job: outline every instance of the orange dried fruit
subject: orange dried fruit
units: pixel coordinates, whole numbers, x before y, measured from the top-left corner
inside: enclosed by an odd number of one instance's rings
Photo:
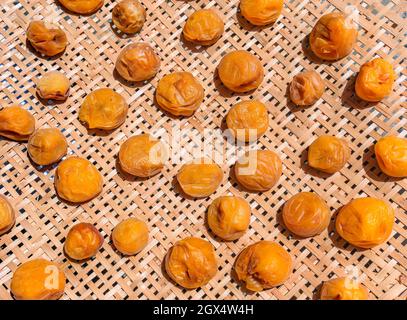
[[[0,235],[4,234],[10,230],[13,226],[15,222],[16,217],[15,216],[15,211],[13,207],[7,199],[7,198],[1,195],[0,196]]]
[[[223,179],[223,170],[215,163],[211,159],[201,158],[200,159],[196,159],[182,166],[177,175],[178,182],[184,193],[192,197],[206,197],[214,193],[221,183]]]
[[[282,246],[274,242],[268,241],[260,241],[247,247],[239,254],[234,267],[238,280],[244,282],[248,290],[255,291],[260,291],[281,285],[288,279],[292,271],[293,265],[291,256]]]
[[[268,150],[252,150],[254,151],[249,151],[236,162],[234,170],[237,181],[245,188],[252,191],[266,191],[272,188],[278,181],[282,173],[282,162],[278,155],[272,151]]]
[[[218,67],[218,73],[221,81],[229,90],[236,92],[247,92],[258,88],[262,82],[264,77],[264,72],[263,67],[259,59],[252,54],[246,51],[241,50],[232,52],[223,57]]]
[[[81,14],[85,15],[93,13],[99,9],[103,6],[104,0],[59,0],[60,3],[67,9],[75,13]]]
[[[113,90],[108,88],[103,88],[94,91],[87,95],[80,108],[79,115],[79,120],[85,123],[89,129],[113,130],[113,129],[117,128],[123,124],[126,118],[128,110],[128,106],[124,98]]]
[[[242,16],[254,25],[261,26],[267,25],[275,22],[278,18],[283,8],[284,0],[240,0],[240,8]]]
[[[27,31],[27,38],[30,43],[35,50],[42,54],[46,56],[54,56],[64,51],[66,48],[68,41],[65,32],[60,28],[56,25],[51,23],[40,21],[32,21],[29,25]]]
[[[44,129],[39,129],[32,134],[28,142],[28,153],[30,157],[36,164],[41,165],[49,165],[58,161],[64,156],[67,152],[68,145],[65,137],[58,129],[52,128],[42,128]]]
[[[227,241],[235,240],[243,236],[249,227],[251,211],[248,203],[243,198],[232,196],[223,196],[214,200],[208,209],[208,225],[212,232],[219,237]]]
[[[259,101],[254,100],[252,101],[244,101],[240,102],[231,108],[226,117],[226,123],[228,128],[235,138],[241,141],[247,142],[256,140],[264,134],[269,129],[269,117],[267,109],[265,105]]]
[[[155,175],[161,171],[168,156],[167,151],[163,143],[148,134],[141,134],[130,138],[121,145],[119,153],[119,159],[121,168],[126,172],[137,177],[149,177]]]
[[[117,250],[126,255],[134,255],[138,253],[145,248],[148,243],[149,235],[149,231],[146,223],[142,221],[135,218],[129,218],[120,222],[114,229],[112,233],[112,239],[113,243]]]
[[[176,72],[165,76],[159,81],[156,92],[156,98],[157,102],[162,109],[176,116],[191,116],[200,106],[204,98],[204,89],[198,80],[189,72]]]
[[[311,49],[316,56],[324,60],[337,60],[343,58],[349,54],[350,54],[357,40],[358,32],[356,27],[351,17],[347,17],[342,13],[338,12],[334,12],[322,16],[318,21],[311,32],[309,40]]]
[[[199,238],[189,237],[175,243],[173,247],[170,249],[165,258],[165,268],[167,273],[171,278],[171,279],[184,288],[191,289],[201,287],[205,285],[216,275],[217,269],[217,263],[214,249],[211,243],[205,240]]]
[[[0,110],[0,135],[12,140],[19,141],[28,141],[30,135],[34,132],[35,128],[35,120],[31,113],[19,106],[10,106]]]
[[[399,137],[393,136],[389,136],[380,139],[375,145],[374,149],[377,161],[380,168],[385,174],[392,177],[396,177],[400,178],[407,177],[407,139]]]
[[[282,215],[285,226],[292,232],[297,235],[303,237],[310,237],[319,234],[328,227],[330,220],[330,211],[325,201],[317,194],[310,192],[300,192],[289,199],[284,205]]]
[[[41,79],[37,82],[37,91],[38,95],[41,99],[62,101],[67,99],[68,95],[69,95],[70,83],[69,79],[63,74],[57,71],[52,71],[43,75]]]
[[[306,71],[299,74],[294,77],[290,85],[289,92],[290,90],[290,97],[293,103],[299,106],[306,106],[314,104],[323,94],[325,89],[325,85],[324,81],[318,73],[312,70],[313,71]]]
[[[160,67],[160,59],[151,46],[145,43],[134,43],[125,47],[119,55],[116,62],[116,70],[125,80],[134,82],[143,81],[150,79],[154,77],[158,71]]]
[[[66,279],[63,271],[59,265],[53,262],[43,259],[33,259],[22,264],[17,268],[13,275],[10,286],[13,297],[17,300],[57,300],[63,295],[65,286]]]
[[[368,290],[361,284],[357,281],[353,279],[344,277],[330,280],[323,283],[321,290],[321,300],[369,300],[369,295]]]
[[[372,248],[385,242],[391,234],[395,217],[393,208],[386,202],[382,200],[370,197],[365,197],[352,200],[346,206],[342,207],[336,219],[336,229],[340,236],[353,245],[362,248]]]
[[[83,158],[72,156],[61,162],[58,167],[55,174],[55,186],[58,194],[61,198],[74,203],[81,203],[90,200],[98,195],[102,191],[103,183],[102,176],[93,164],[89,161]]]
[[[346,140],[337,138],[333,136],[324,135],[317,138],[310,146],[308,152],[308,163],[310,167],[317,169],[324,172],[332,174],[342,169],[347,162],[350,156],[350,149],[346,141]]]
[[[355,90],[358,97],[366,101],[372,102],[376,102],[380,101],[390,94],[392,90],[392,87],[396,79],[396,75],[391,64],[387,61],[381,58],[376,58],[371,61],[364,64],[361,67],[355,83]]]
[[[102,235],[92,224],[88,223],[78,223],[71,228],[68,233],[65,242],[64,247],[64,251],[71,259],[81,261],[90,258],[96,255],[96,254],[102,246],[104,240]]]
[[[209,46],[213,44],[219,40],[222,35],[224,31],[224,24],[222,20],[216,11],[212,9],[202,9],[194,12],[188,19],[183,29],[183,34],[185,39],[190,42],[205,46]]]
[[[138,32],[141,30],[146,20],[146,11],[143,5],[137,0],[123,0],[116,4],[112,11],[112,20],[116,27],[122,32],[130,34]]]

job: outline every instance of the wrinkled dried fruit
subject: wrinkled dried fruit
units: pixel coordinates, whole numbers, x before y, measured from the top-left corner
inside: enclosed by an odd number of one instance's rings
[[[49,165],[58,161],[67,153],[67,147],[68,147],[66,139],[62,133],[58,129],[52,128],[45,128],[43,129],[38,129],[30,138],[28,142],[28,152],[31,158],[36,164],[41,165]]]
[[[102,176],[93,164],[89,161],[83,158],[78,157],[70,157],[61,162],[56,171],[55,176],[55,184],[58,195],[69,202],[78,203],[84,202],[90,200],[98,195],[102,191],[103,183]]]
[[[272,188],[278,181],[282,173],[282,162],[278,155],[272,151],[268,150],[254,150],[248,152],[237,161],[234,168],[237,181],[246,189],[254,191],[266,191]]]
[[[104,239],[100,232],[90,223],[78,223],[71,228],[68,233],[65,241],[64,248],[65,253],[73,260],[84,260],[94,256],[99,250],[103,244]]]
[[[189,237],[175,243],[173,247],[170,249],[165,258],[165,266],[167,274],[171,277],[171,279],[184,288],[191,289],[200,287],[208,283],[215,275],[217,271],[217,263],[213,246],[210,242],[199,238]]]
[[[13,226],[15,222],[15,213],[14,209],[6,197],[0,195],[0,235],[4,234],[10,230]]]
[[[330,280],[323,283],[321,290],[321,300],[369,300],[369,295],[368,290],[362,285],[358,282],[350,278],[343,277]]]
[[[37,92],[39,97],[46,100],[54,100],[61,101],[66,100],[69,94],[70,82],[68,78],[63,74],[57,71],[52,71],[43,75],[43,77],[38,81],[37,86]]]
[[[123,0],[117,4],[113,9],[112,14],[112,20],[116,27],[123,32],[128,34],[135,33],[141,30],[146,20],[146,13],[145,9],[141,3],[137,0]]]
[[[53,24],[47,22],[39,21],[34,21],[29,24],[27,31],[27,38],[33,48],[42,54],[46,56],[54,56],[64,51],[67,45],[67,38],[65,32],[57,26]]]
[[[35,259],[24,263],[17,268],[13,275],[11,282],[11,292],[15,299],[20,300],[57,300],[63,295],[65,286],[66,279],[63,271],[58,264],[44,259]]]
[[[240,238],[247,230],[249,226],[251,212],[249,204],[243,198],[232,196],[223,196],[214,200],[208,209],[208,224],[213,233],[224,240],[231,241]]]
[[[376,58],[369,62],[363,64],[357,77],[355,85],[355,90],[358,97],[366,101],[373,102],[377,102],[381,100],[390,94],[392,90],[392,87],[396,79],[396,75],[391,64],[387,61],[381,58]]]
[[[194,12],[188,19],[184,27],[183,32],[184,38],[188,41],[204,46],[208,46],[213,44],[220,39],[224,31],[224,24],[222,20],[216,11],[212,9],[202,9]]]
[[[119,153],[119,159],[121,168],[126,172],[137,177],[149,177],[155,175],[161,171],[168,156],[167,151],[163,143],[148,134],[141,134],[130,138],[121,145]]]
[[[239,281],[243,281],[248,289],[252,291],[259,291],[281,285],[288,279],[292,271],[292,260],[290,255],[283,247],[276,243],[269,241],[260,241],[247,247],[239,254],[234,267]]]
[[[204,97],[204,89],[197,79],[189,72],[176,72],[165,76],[159,81],[156,93],[156,100],[162,109],[176,116],[190,116],[198,109],[202,102]]]
[[[314,104],[318,99],[320,99],[325,89],[325,85],[324,81],[319,74],[314,71],[305,71],[295,76],[292,81],[290,85],[290,97],[293,103],[299,106],[306,106]]]
[[[209,159],[202,158],[194,160],[189,163],[182,166],[177,175],[177,179],[179,184],[184,192],[188,195],[194,197],[206,197],[214,193],[221,183],[223,179],[223,172],[221,168],[215,163]]]
[[[399,137],[393,136],[389,136],[380,139],[376,144],[374,148],[377,161],[380,168],[386,175],[393,177],[407,177],[407,139]]]
[[[237,92],[247,92],[256,89],[262,83],[264,76],[263,66],[258,58],[252,54],[246,51],[234,51],[223,57],[218,67],[218,72],[220,79],[225,86],[232,91]]]
[[[19,141],[27,141],[35,129],[35,120],[33,116],[26,110],[19,106],[11,106],[0,110],[0,135],[12,140]]]
[[[343,13],[335,12],[324,15],[320,18],[314,27],[310,35],[310,45],[311,49],[317,57],[326,60],[337,60],[345,57],[352,51],[355,43],[356,43],[358,34],[357,28],[351,18],[352,17],[346,17]]]
[[[330,210],[326,203],[321,197],[314,193],[310,192],[302,192],[293,196],[285,203],[282,214],[283,220],[286,227],[295,234],[302,237],[310,237],[319,234],[328,227],[330,220]]]
[[[265,105],[259,101],[255,100],[251,101],[243,101],[232,107],[227,115],[226,119],[227,127],[236,139],[247,142],[256,140],[266,132],[269,126],[269,117],[267,109]]]
[[[131,44],[124,48],[118,57],[116,63],[116,69],[123,78],[128,81],[144,81],[150,79],[155,76],[158,71],[160,67],[160,59],[151,46],[145,43],[135,43]]]
[[[333,136],[323,135],[316,139],[310,146],[308,152],[308,162],[309,166],[324,172],[332,174],[342,169],[348,160],[350,156],[350,149],[347,143],[344,139],[340,139]]]
[[[385,242],[391,234],[395,217],[393,208],[386,202],[375,198],[367,197],[353,200],[343,207],[341,209],[336,219],[336,229],[340,236],[353,245],[357,247],[366,248],[371,248]]]
[[[94,12],[101,8],[104,2],[104,0],[59,0],[60,3],[67,9],[73,12],[80,14],[89,14]]]
[[[112,239],[113,243],[117,250],[126,255],[134,255],[138,253],[145,248],[148,243],[149,235],[149,231],[146,223],[135,218],[128,218],[128,219],[121,221],[114,229],[112,233]]]
[[[270,24],[275,22],[278,18],[283,8],[284,0],[240,0],[240,8],[242,16],[254,25],[262,26]]]
[[[87,95],[81,106],[79,114],[79,120],[85,123],[89,129],[113,130],[123,124],[126,118],[128,110],[128,106],[124,98],[113,90],[108,88],[103,88],[94,91]]]

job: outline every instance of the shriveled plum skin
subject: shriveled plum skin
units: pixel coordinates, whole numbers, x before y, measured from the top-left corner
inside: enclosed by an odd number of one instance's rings
[[[350,54],[357,40],[358,32],[351,20],[342,13],[338,12],[334,12],[325,15],[320,18],[314,27],[310,35],[310,47],[314,54],[321,59],[330,61],[339,60]]]
[[[38,81],[37,86],[37,91],[38,95],[41,99],[50,100],[62,101],[66,100],[69,94],[70,82],[68,78],[63,74],[57,71],[52,71],[47,73]]]
[[[252,101],[244,101],[240,102],[231,108],[226,118],[227,127],[233,135],[236,138],[241,141],[249,142],[259,138],[269,129],[269,117],[267,109],[265,105],[259,101],[254,100]]]
[[[215,163],[207,159],[198,159],[182,166],[177,175],[178,182],[184,193],[192,197],[197,198],[206,197],[214,193],[221,183],[223,179],[223,172],[221,168]]]
[[[10,230],[13,226],[15,222],[16,217],[15,214],[15,210],[6,197],[0,195],[0,235],[4,234]]]
[[[323,94],[325,89],[325,85],[324,81],[319,74],[312,70],[310,71],[306,71],[299,74],[294,77],[290,85],[290,95],[291,101],[295,104],[299,106],[308,106],[314,104]]]
[[[57,300],[63,295],[65,286],[66,279],[63,271],[60,266],[53,262],[42,259],[35,259],[26,262],[19,266],[14,273],[11,282],[11,293],[16,300]],[[53,276],[56,271],[55,278]],[[55,279],[57,283],[54,282]]]
[[[252,24],[258,26],[263,26],[274,23],[280,15],[283,8],[284,0],[240,0],[240,8],[242,16],[246,19]]]
[[[399,178],[407,177],[407,139],[399,137],[393,136],[389,136],[381,139],[376,143],[374,148],[377,162],[382,172],[389,176]]]
[[[272,188],[278,181],[282,173],[282,162],[278,155],[272,151],[268,150],[258,150],[256,151],[250,151],[237,161],[234,168],[237,181],[245,188],[252,191],[266,191]]]
[[[249,205],[243,198],[232,196],[223,196],[214,200],[208,209],[208,224],[213,233],[224,240],[228,241],[232,241],[237,239],[244,235],[248,228],[250,222],[251,210]]]
[[[144,249],[148,243],[149,237],[149,232],[146,223],[142,221],[135,218],[129,218],[120,222],[114,229],[112,233],[112,240],[115,247],[120,252],[125,255],[134,255],[138,253]]]
[[[0,135],[9,139],[17,141],[28,141],[30,135],[34,132],[35,128],[35,120],[31,113],[19,106],[11,106],[0,110]]]
[[[369,295],[368,290],[361,284],[352,279],[348,279],[344,277],[330,280],[323,283],[321,290],[321,300],[369,300]]]
[[[59,0],[60,3],[67,9],[75,13],[87,15],[93,13],[99,9],[103,6],[104,0]]]
[[[119,74],[127,81],[136,82],[148,80],[154,77],[158,71],[160,67],[160,59],[151,46],[145,43],[133,43],[124,48],[117,58],[116,65],[116,69]]]
[[[57,26],[53,24],[47,22],[39,21],[32,21],[29,25],[27,31],[27,38],[30,43],[35,50],[44,55],[49,57],[54,56],[64,51],[67,45],[68,41],[65,32]]]
[[[128,106],[124,98],[119,94],[113,90],[108,88],[103,88],[94,91],[87,95],[81,106],[79,114],[79,120],[87,125],[89,129],[113,130],[122,125],[125,121],[128,110]]]
[[[184,27],[183,32],[184,38],[188,41],[197,44],[205,46],[209,46],[213,44],[218,41],[221,37],[224,31],[224,24],[222,20],[216,11],[212,9],[201,9],[193,13],[188,19]]]
[[[162,169],[167,158],[167,153],[164,145],[158,140],[147,134],[143,134],[141,135],[133,136],[127,140],[121,145],[119,153],[119,159],[121,167],[125,172],[138,177],[150,177],[159,173]]]
[[[141,30],[146,20],[146,11],[142,4],[137,0],[123,0],[117,4],[113,9],[112,14],[112,20],[116,27],[122,32],[130,34],[138,32]]]
[[[319,234],[328,227],[330,220],[330,210],[326,203],[321,197],[314,193],[310,192],[302,192],[293,196],[285,203],[282,215],[285,226],[293,233],[301,237],[310,237]]]
[[[355,89],[357,96],[363,100],[370,102],[378,102],[382,100],[387,96],[391,94],[393,85],[396,79],[396,75],[391,64],[387,61],[381,58],[376,58],[369,62],[363,64],[357,77],[355,84]]]
[[[332,174],[340,170],[344,167],[348,160],[350,156],[350,149],[347,143],[344,139],[340,139],[333,136],[324,135],[316,139],[310,146],[308,152],[308,163],[310,167],[314,168],[326,173]]]
[[[199,288],[205,285],[216,275],[217,269],[217,263],[213,246],[210,242],[199,238],[190,237],[177,242],[168,252],[165,258],[165,265],[166,271],[172,280],[182,287],[189,289]]]
[[[156,100],[160,107],[167,112],[175,116],[192,116],[202,103],[204,98],[204,89],[197,79],[189,72],[176,72],[165,76],[159,81],[156,93]]]
[[[372,248],[387,241],[392,232],[395,217],[393,208],[386,202],[375,198],[367,197],[355,199],[350,202],[341,209],[336,219],[336,229],[339,235],[354,246],[367,249]]]
[[[239,50],[230,53],[223,57],[218,67],[218,73],[221,81],[229,90],[240,93],[251,91],[259,87],[264,79],[264,72],[263,67],[259,59],[255,56],[247,51]]]
[[[36,164],[41,165],[49,165],[53,163],[58,162],[67,152],[68,145],[66,139],[62,133],[58,129],[52,128],[42,128],[44,129],[39,129],[32,134],[28,142],[28,152],[31,158]]]
[[[260,241],[247,247],[239,254],[234,267],[239,281],[241,281],[245,283],[247,289],[253,291],[260,291],[281,285],[288,279],[292,271],[293,265],[292,259],[288,252],[281,246],[275,242],[267,241]]]
[[[64,247],[64,251],[70,258],[78,261],[87,259],[95,256],[103,244],[104,239],[100,233],[92,224],[88,223],[78,223],[71,228],[68,233],[65,242]]]
[[[87,160],[82,158],[73,156],[66,159],[59,164],[55,174],[55,186],[58,194],[61,198],[74,203],[80,203],[88,201],[94,198],[102,191],[103,183],[102,176],[93,164]]]

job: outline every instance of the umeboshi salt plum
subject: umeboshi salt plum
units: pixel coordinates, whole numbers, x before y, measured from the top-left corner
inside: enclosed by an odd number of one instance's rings
[[[138,32],[141,30],[146,20],[146,11],[143,5],[137,0],[123,0],[116,4],[112,11],[112,20],[116,27],[122,32],[130,34]]]
[[[407,138],[398,137],[394,136],[389,136],[382,138],[376,143],[374,148],[377,161],[380,168],[386,175],[399,178],[407,177]]]
[[[67,9],[75,13],[86,15],[94,12],[101,8],[103,6],[104,0],[59,0],[60,3]]]
[[[173,247],[170,249],[165,258],[165,268],[167,273],[171,279],[184,288],[191,289],[201,287],[205,285],[216,275],[217,269],[217,263],[213,246],[210,242],[199,238],[189,237],[175,243]]]
[[[222,35],[224,31],[224,24],[222,20],[214,9],[202,9],[194,12],[188,19],[183,29],[183,34],[185,39],[190,42],[205,46],[209,46],[215,43]]]
[[[43,75],[41,79],[38,82],[36,86],[38,95],[41,99],[50,100],[63,101],[67,99],[69,93],[70,87],[70,81],[65,75],[60,72],[56,71],[52,71]]]
[[[64,51],[67,45],[68,41],[65,32],[60,28],[54,24],[48,22],[38,21],[32,21],[29,25],[27,31],[27,38],[30,43],[35,50],[44,55],[49,57],[54,56]]]
[[[35,131],[30,137],[28,144],[28,153],[30,157],[36,164],[41,165],[49,165],[58,161],[64,156],[67,152],[68,145],[65,137],[58,129],[54,128],[43,128]]]
[[[15,215],[15,211],[13,207],[6,197],[2,195],[0,195],[0,235],[4,234],[10,230],[13,226],[15,222],[16,217]]]
[[[31,113],[19,106],[9,106],[11,107],[6,107],[0,110],[0,135],[9,139],[17,141],[28,141],[30,135],[34,132],[35,128],[35,120]]]
[[[240,8],[242,16],[249,21],[252,25],[262,26],[274,23],[278,18],[283,8],[284,0],[240,0]]]
[[[324,81],[318,73],[312,70],[301,73],[295,76],[292,81],[289,89],[291,101],[298,106],[308,106],[313,104],[319,99],[320,99],[325,89],[325,85]]]
[[[67,234],[64,246],[64,251],[71,259],[81,261],[95,256],[103,244],[104,238],[97,229],[92,224],[88,223],[78,223],[71,228]]]
[[[120,222],[113,230],[112,235],[112,239],[113,243],[117,250],[126,255],[134,255],[143,250],[148,243],[149,235],[149,231],[146,223],[142,221],[135,218],[129,218]]]
[[[321,294],[320,299],[323,300],[369,300],[369,295],[368,290],[361,284],[357,281],[351,278],[342,277],[330,280],[324,282],[321,289]]]

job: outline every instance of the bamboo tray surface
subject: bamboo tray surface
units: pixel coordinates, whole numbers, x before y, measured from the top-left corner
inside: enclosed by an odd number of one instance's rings
[[[60,127],[69,142],[69,154],[89,158],[104,176],[104,193],[86,204],[74,206],[59,200],[53,186],[55,167],[36,167],[28,158],[26,144],[0,139],[0,193],[11,199],[17,211],[17,222],[12,231],[0,237],[0,299],[11,299],[9,288],[13,272],[22,263],[32,258],[43,257],[62,264],[68,279],[63,299],[310,299],[318,297],[318,289],[323,281],[345,274],[351,266],[358,267],[362,282],[370,291],[373,299],[407,299],[406,240],[407,179],[392,179],[381,173],[376,163],[372,146],[382,136],[394,134],[406,137],[405,83],[406,41],[403,16],[406,3],[401,0],[361,1],[325,0],[285,0],[284,11],[275,25],[261,28],[251,26],[238,14],[238,0],[185,1],[177,0],[143,0],[148,16],[141,33],[125,38],[112,28],[111,11],[117,1],[107,1],[95,15],[79,16],[68,12],[54,0],[2,0],[0,6],[0,107],[10,104],[21,104],[35,115],[38,127]],[[266,148],[276,151],[284,161],[283,175],[276,186],[266,193],[249,193],[241,189],[230,174],[231,167],[244,146],[215,148],[213,155],[221,157],[225,178],[220,188],[210,198],[195,200],[183,197],[174,180],[177,171],[200,142],[205,129],[217,135],[224,126],[224,118],[230,108],[240,100],[257,98],[267,104],[271,125],[267,133],[248,148]],[[397,211],[394,232],[388,242],[371,250],[359,250],[348,244],[335,233],[332,222],[327,231],[314,238],[298,239],[286,231],[279,218],[284,202],[299,191],[314,191],[323,197],[331,208],[334,218],[339,208],[355,197],[372,196],[388,200]],[[235,281],[231,269],[238,254],[244,247],[262,239],[277,241],[289,251],[295,261],[295,270],[285,285],[258,293],[249,294]],[[167,250],[178,240],[191,235],[208,239],[216,248],[219,270],[209,284],[198,290],[185,290],[171,282],[163,271],[162,262]],[[354,4],[359,9],[359,40],[351,55],[338,62],[326,63],[313,59],[309,52],[307,37],[319,17],[334,10],[344,11],[347,4]],[[181,151],[181,159],[169,161],[162,172],[148,180],[134,179],[122,173],[117,167],[117,155],[120,145],[127,137],[148,131],[156,136],[176,140]],[[205,87],[205,102],[192,118],[177,119],[170,117],[159,109],[154,100],[155,89],[160,78],[169,73],[183,70],[192,72]],[[100,87],[110,87],[123,95],[131,106],[124,125],[111,133],[89,132],[78,120],[78,110],[85,96]],[[217,197],[226,194],[240,195],[250,203],[252,210],[251,226],[246,235],[234,242],[219,242],[208,230],[205,223],[206,207]],[[232,94],[221,85],[215,71],[222,56],[236,49],[248,50],[261,58],[266,74],[262,87],[248,95]],[[362,64],[376,56],[388,58],[394,64],[398,77],[392,95],[376,105],[360,102],[353,93],[354,78]],[[121,49],[133,41],[145,41],[153,46],[161,58],[161,70],[153,80],[145,84],[131,85],[122,81],[114,71],[114,64]],[[346,138],[352,149],[350,161],[340,173],[326,176],[308,168],[305,162],[307,146],[322,133]],[[214,7],[224,16],[225,34],[215,45],[205,49],[185,43],[181,36],[183,25],[193,10]],[[61,24],[69,39],[67,50],[56,58],[42,58],[26,45],[25,31],[30,21],[39,17]],[[70,262],[63,253],[63,244],[69,228],[78,221],[93,222],[105,237],[105,244],[95,257],[83,263]],[[110,232],[118,222],[129,216],[135,216],[147,222],[150,229],[150,243],[139,255],[124,258],[111,245]],[[295,108],[286,97],[287,85],[296,74],[307,68],[315,69],[326,80],[327,88],[322,99],[313,106],[302,110]],[[45,104],[36,97],[35,81],[49,70],[62,70],[72,81],[70,96],[65,103]],[[184,134],[176,136],[177,125]]]

